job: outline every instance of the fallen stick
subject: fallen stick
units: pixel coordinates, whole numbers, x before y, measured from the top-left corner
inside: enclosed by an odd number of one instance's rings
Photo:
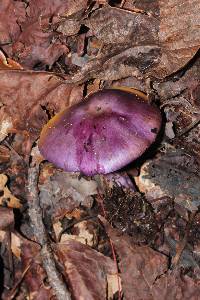
[[[39,201],[38,192],[38,188],[37,183],[38,185],[39,169],[39,164],[37,162],[30,166],[28,171],[27,194],[27,198],[29,209],[29,215],[31,224],[36,241],[40,244],[41,248],[40,252],[42,260],[43,266],[47,274],[50,286],[51,286],[58,300],[71,300],[71,296],[65,285],[62,280],[56,268],[54,258],[51,247],[49,243],[47,235],[42,219],[42,214]]]

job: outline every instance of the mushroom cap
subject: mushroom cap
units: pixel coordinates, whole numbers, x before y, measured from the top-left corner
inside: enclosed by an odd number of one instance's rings
[[[48,122],[43,129],[39,141],[39,149],[44,158],[66,171],[77,172],[90,176],[97,174],[106,174],[120,169],[143,154],[148,147],[154,142],[161,125],[161,115],[159,110],[145,101],[143,97],[129,92],[116,89],[105,89],[97,92],[89,96],[81,102],[59,113]]]

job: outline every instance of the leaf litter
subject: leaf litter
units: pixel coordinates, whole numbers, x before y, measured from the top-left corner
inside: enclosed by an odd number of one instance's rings
[[[181,1],[161,0],[145,1],[90,1],[2,0],[0,4],[0,190],[0,231],[2,272],[0,293],[2,299],[108,299],[199,299],[200,267],[199,196],[200,186],[199,174],[200,142],[200,94],[199,51],[200,37],[199,0]],[[131,164],[120,173],[107,176],[86,177],[81,174],[67,173],[42,160],[37,149],[37,141],[44,124],[58,112],[80,101],[90,93],[102,88],[113,86],[133,87],[147,93],[150,100],[160,107],[163,115],[163,127],[156,144],[139,159]]]

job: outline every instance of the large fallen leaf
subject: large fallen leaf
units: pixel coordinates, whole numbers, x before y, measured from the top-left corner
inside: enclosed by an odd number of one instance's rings
[[[144,247],[139,247],[135,245],[131,245],[128,241],[128,243],[123,239],[119,241],[114,240],[114,245],[118,254],[120,257],[120,262],[119,266],[122,273],[122,284],[124,292],[126,299],[144,299],[149,300],[154,298],[151,295],[151,289],[153,285],[157,278],[164,273],[167,269],[167,258],[163,255],[153,250],[149,247],[143,246]]]
[[[122,283],[122,287],[126,300],[138,299],[149,300],[155,300],[152,296],[151,290],[157,278],[166,272],[168,268],[168,258],[164,255],[160,253],[155,251],[147,246],[139,246],[134,244],[132,239],[127,236],[123,236],[116,230],[110,227],[110,226],[101,216],[100,219],[104,224],[107,232],[109,236],[113,243],[114,248],[118,256],[119,264],[119,268],[121,272]]]
[[[1,103],[0,118],[0,127],[1,131],[0,136],[5,137],[6,133],[20,131],[25,134],[27,139],[30,137],[33,141],[37,137],[42,127],[48,119],[46,112],[46,108],[51,115],[71,105],[75,101],[80,100],[82,95],[82,87],[74,87],[65,83],[64,79],[47,72],[37,72],[17,70],[0,70],[0,99]],[[24,153],[26,150],[27,144],[23,141]]]
[[[118,277],[115,263],[108,257],[102,255],[88,246],[73,240],[70,240],[65,243],[59,244],[56,247],[57,256],[64,267],[64,273],[71,287],[74,299],[78,300],[82,299],[93,300],[100,300],[107,299],[107,292],[108,276],[110,281],[110,276],[113,276],[114,280],[113,285],[116,286],[118,282]]]
[[[175,72],[186,65],[193,57],[199,49],[200,41],[200,15],[199,17],[200,2],[197,0],[191,0],[187,1],[181,0],[159,0],[160,16],[160,22],[158,34],[159,43],[161,48],[161,55],[159,58],[159,62],[155,69],[153,68],[152,72],[156,71],[155,72],[154,76],[158,76],[160,79]]]
[[[168,269],[168,260],[166,256],[146,246],[141,247],[133,244],[132,240],[128,237],[119,235],[117,231],[113,229],[102,219],[105,226],[106,226],[107,232],[112,241],[118,256],[122,282],[122,286],[126,300],[140,299],[147,300],[154,300],[161,299],[165,300],[178,299],[188,299],[197,300],[199,297],[200,288],[199,279],[194,279],[184,274],[177,269],[172,271]]]
[[[200,21],[198,12],[200,5],[198,0],[183,1],[176,0],[158,1],[153,1],[151,7],[147,1],[143,2],[143,8],[137,10],[137,3],[132,4],[133,9],[125,10],[119,8],[106,6],[100,9],[95,11],[85,23],[90,29],[91,33],[99,41],[99,45],[100,50],[95,58],[91,58],[82,68],[81,72],[73,78],[81,80],[96,77],[100,79],[116,80],[130,76],[141,76],[141,73],[147,75],[159,78],[163,78],[177,71],[185,66],[194,56],[199,49],[200,39]]]

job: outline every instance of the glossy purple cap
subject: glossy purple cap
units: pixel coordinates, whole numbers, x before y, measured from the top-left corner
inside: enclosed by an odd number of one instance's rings
[[[89,96],[80,103],[73,106],[58,114],[48,122],[42,130],[39,142],[39,149],[44,158],[66,171],[75,172],[80,172],[86,175],[106,174],[120,169],[143,154],[148,147],[153,143],[161,126],[161,115],[159,110],[155,107],[150,105],[141,97],[135,94],[129,92],[116,89],[105,89],[97,92]]]

